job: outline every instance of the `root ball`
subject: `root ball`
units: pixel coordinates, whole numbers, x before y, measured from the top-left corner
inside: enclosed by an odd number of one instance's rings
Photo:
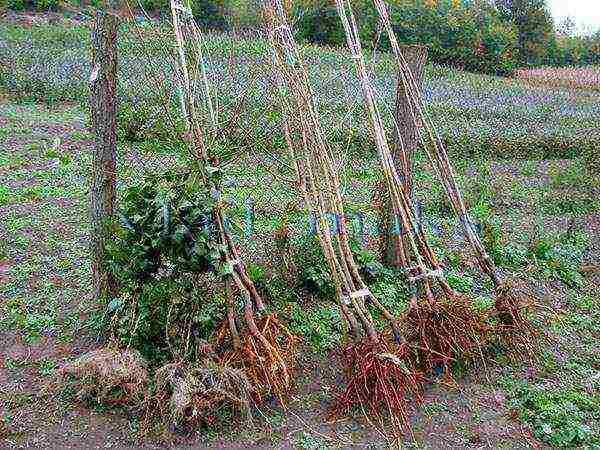
[[[139,406],[145,401],[149,379],[146,362],[136,350],[122,350],[107,348],[103,348],[84,354],[74,361],[62,367],[61,372],[62,377],[69,377],[76,380],[79,390],[78,395],[81,400],[91,397],[96,398],[100,403],[110,405],[122,405]]]
[[[170,363],[158,369],[155,374],[155,400],[164,417],[168,418],[172,423],[190,425],[211,424],[220,410],[229,406],[241,413],[247,422],[251,424],[250,401],[251,385],[245,374],[237,369],[217,364],[210,360],[199,365],[187,366],[183,363]]]

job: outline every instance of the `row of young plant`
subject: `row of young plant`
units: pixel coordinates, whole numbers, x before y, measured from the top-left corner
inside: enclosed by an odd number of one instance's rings
[[[216,349],[211,348],[227,320],[227,299],[223,290],[215,289],[229,275],[231,268],[221,263],[210,216],[214,203],[210,194],[197,186],[190,186],[186,173],[168,173],[148,178],[138,185],[128,188],[121,209],[108,262],[121,287],[120,295],[107,303],[95,319],[99,331],[110,330],[119,346],[139,351],[141,359],[129,353],[116,359],[126,366],[108,378],[97,377],[95,365],[114,367],[115,354],[97,353],[76,362],[67,370],[81,380],[82,374],[89,374],[80,393],[89,401],[144,409],[156,407],[156,402],[168,393],[164,370],[175,358],[180,364],[180,377],[184,377],[182,361],[199,365]],[[302,347],[327,355],[339,348],[343,341],[344,318],[334,307],[336,294],[329,269],[315,234],[288,237],[277,242],[276,264],[256,262],[248,264],[248,275],[268,304],[268,308],[287,318],[286,327],[303,342]],[[490,216],[480,216],[482,240],[498,266],[513,271],[527,271],[541,279],[554,278],[574,287],[581,286],[581,259],[587,241],[575,233],[535,239],[528,246],[508,242],[497,223]],[[400,317],[407,312],[410,296],[407,272],[383,265],[378,256],[358,244],[358,236],[351,241],[354,257],[369,288],[394,315]],[[488,293],[491,286],[481,282],[477,273],[463,268],[464,253],[444,247],[442,239],[432,239],[452,289],[474,298],[474,313],[488,315],[494,302]],[[197,391],[216,396],[215,404],[195,405],[191,396],[180,405],[165,400],[164,418],[180,425],[211,426],[219,415],[235,413],[240,405],[234,401],[226,401],[205,386]],[[437,372],[459,373],[472,357],[476,362],[477,354],[436,367]],[[383,332],[387,329],[385,317],[370,304],[369,309],[378,331]],[[502,339],[480,344],[492,352],[503,352],[508,349]],[[245,391],[236,394],[242,405],[251,404],[252,389],[249,385]],[[243,311],[242,298],[237,298],[235,308]],[[494,326],[496,319],[490,314],[488,325]]]
[[[219,308],[226,301],[214,292],[199,290],[192,284],[193,274],[208,271],[223,275],[227,269],[194,248],[189,236],[193,235],[208,241],[210,236],[210,200],[197,190],[187,188],[180,173],[172,172],[150,177],[139,185],[128,188],[121,206],[120,218],[114,229],[115,239],[110,247],[109,262],[112,272],[120,279],[123,295],[107,304],[107,311],[120,313],[118,334],[124,342],[131,342],[149,360],[155,363],[163,362],[169,357],[165,334],[169,299],[177,299],[172,315],[173,324],[177,324],[190,303],[202,303],[202,309],[194,318],[198,339],[209,339],[224,318],[223,313]],[[249,276],[280,311],[293,310],[292,328],[314,345],[314,350],[331,350],[320,342],[331,340],[326,323],[313,328],[299,308],[302,303],[318,310],[335,300],[335,290],[324,258],[314,233],[289,236],[277,242],[276,266],[257,260],[249,264]],[[498,266],[513,271],[528,269],[540,279],[557,279],[571,287],[580,287],[584,281],[581,274],[582,256],[588,244],[585,236],[573,231],[555,235],[541,235],[526,243],[510,242],[495,217],[489,212],[476,212],[478,229],[486,248]],[[372,290],[383,295],[385,304],[399,314],[407,307],[408,291],[404,272],[383,264],[374,249],[365,248],[357,234],[352,236],[352,249],[362,274]],[[439,257],[450,274],[449,279],[451,286],[461,292],[472,294],[479,290],[483,295],[489,286],[479,283],[477,274],[460,268],[464,256],[460,251],[447,249],[442,244],[443,237],[429,231]],[[122,325],[131,323],[130,296],[141,294],[142,317],[157,317],[141,321],[137,329]],[[278,228],[282,230],[289,219],[280,218]],[[238,230],[236,239],[243,238]],[[200,218],[197,222],[187,216]],[[232,229],[242,230],[241,225]]]

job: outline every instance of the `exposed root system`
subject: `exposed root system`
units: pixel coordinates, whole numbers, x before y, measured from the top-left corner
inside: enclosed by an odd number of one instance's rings
[[[423,302],[416,307],[409,310],[407,317],[407,322],[410,333],[408,338],[415,351],[416,358],[415,365],[425,373],[438,373],[442,372],[449,376],[450,365],[456,361],[468,361],[482,354],[482,349],[490,339],[492,329],[487,323],[485,314],[474,309],[466,297],[462,296],[455,296],[450,299],[445,297],[433,303]]]
[[[213,424],[219,411],[223,408],[230,407],[242,414],[249,424],[252,420],[250,409],[250,400],[251,384],[242,370],[219,365],[209,361],[199,365],[187,366],[182,363],[170,363],[157,370],[155,374],[156,391],[154,397],[155,403],[158,407],[163,417],[168,417],[172,424],[184,424],[190,426],[197,426],[203,424]]]
[[[121,350],[106,348],[102,348],[83,355],[73,362],[62,367],[61,372],[62,376],[75,379],[79,390],[78,395],[81,400],[92,398],[103,404],[110,405],[120,405],[139,406],[145,401],[149,377],[146,362],[136,350]]]
[[[495,307],[500,325],[508,329],[513,328],[517,328],[524,324],[529,322],[524,313],[530,306],[530,300],[525,293],[521,292],[512,283],[505,283],[496,287],[496,294]]]
[[[292,373],[294,366],[295,347],[297,339],[277,318],[275,314],[271,314],[256,320],[259,335],[248,332],[241,336],[240,346],[226,351],[221,360],[224,364],[239,368],[244,371],[253,387],[253,398],[260,403],[265,396],[275,395],[283,406],[285,397],[292,387]],[[221,339],[228,339],[229,332],[227,327],[221,335]]]
[[[526,313],[531,306],[531,298],[525,293],[521,291],[514,285],[510,283],[504,283],[496,288],[496,294],[495,307],[498,320],[497,327],[501,338],[504,342],[508,349],[521,355],[525,354],[534,355],[533,349],[533,345],[540,335],[539,332],[528,318]]]
[[[336,406],[334,410],[334,414],[347,414],[355,408],[361,408],[364,412],[366,417],[381,417],[381,412],[387,411],[395,429],[399,432],[410,429],[409,420],[409,405],[415,403],[411,396],[420,400],[423,380],[422,374],[412,369],[410,365],[409,348],[405,345],[397,346],[381,340],[377,343],[366,339],[358,343],[349,344],[343,351],[344,369],[347,382],[345,391],[338,397]]]

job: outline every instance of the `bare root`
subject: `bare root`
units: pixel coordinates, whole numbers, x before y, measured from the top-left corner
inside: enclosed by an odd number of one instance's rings
[[[409,348],[405,345],[396,346],[380,339],[377,343],[369,339],[347,345],[343,352],[346,388],[338,398],[334,410],[334,414],[348,414],[352,409],[361,408],[367,416],[381,418],[381,412],[387,412],[397,433],[410,429],[409,418],[410,405],[415,402],[410,397],[421,398],[423,377],[421,373],[413,369],[410,364]]]
[[[81,400],[92,397],[104,405],[120,405],[139,406],[146,400],[149,377],[146,362],[136,350],[122,350],[107,348],[102,348],[82,355],[72,363],[67,364],[61,368],[61,376],[70,377],[77,381],[79,391],[78,395]]]
[[[492,329],[487,322],[487,316],[473,308],[467,298],[463,296],[454,296],[450,298],[445,297],[438,299],[432,303],[425,301],[410,309],[407,314],[407,323],[409,331],[408,341],[414,349],[416,358],[415,365],[425,373],[436,373],[442,370],[446,375],[450,374],[450,365],[456,361],[471,360],[482,354],[482,349],[489,341]]]
[[[240,347],[227,350],[221,359],[223,363],[243,370],[253,387],[253,395],[256,401],[260,403],[264,397],[272,395],[276,396],[283,406],[286,394],[292,389],[292,372],[294,365],[295,346],[297,339],[277,318],[274,313],[255,320],[259,335],[247,333],[241,338]],[[220,339],[230,339],[228,327],[222,335]]]

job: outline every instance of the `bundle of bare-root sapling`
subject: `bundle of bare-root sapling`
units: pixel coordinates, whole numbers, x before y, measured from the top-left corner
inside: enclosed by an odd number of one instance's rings
[[[366,411],[372,417],[379,417],[382,409],[387,410],[397,431],[407,428],[410,397],[420,395],[422,378],[420,373],[411,369],[409,350],[399,322],[370,291],[360,274],[352,252],[338,170],[339,160],[325,138],[309,80],[307,68],[290,29],[281,0],[271,0],[265,10],[265,17],[273,53],[273,65],[279,84],[279,91],[284,117],[282,124],[290,157],[296,168],[298,190],[308,214],[314,219],[318,239],[336,290],[337,304],[346,322],[352,339],[343,349],[346,387],[339,397],[337,412],[347,413],[356,408]],[[376,330],[368,305],[378,310],[389,323],[392,333],[386,334]]]
[[[411,119],[416,123],[423,124],[423,131],[420,136],[422,144],[439,180],[442,184],[450,203],[460,220],[464,234],[475,255],[483,272],[488,275],[494,284],[496,292],[495,306],[501,331],[508,331],[507,337],[513,336],[519,344],[527,344],[529,337],[534,337],[537,333],[533,326],[526,316],[525,311],[532,303],[530,299],[507,280],[502,280],[495,265],[475,231],[456,180],[449,158],[442,140],[437,131],[433,120],[427,109],[422,95],[408,64],[401,51],[390,21],[387,8],[383,0],[373,0],[383,25],[386,30],[400,73],[399,82],[403,83],[406,92],[411,105],[410,110],[415,113]]]
[[[212,176],[220,170],[218,157],[211,152],[211,144],[218,140],[217,125],[218,118],[212,104],[203,51],[203,36],[193,17],[191,10],[176,0],[171,0],[171,6],[178,64],[177,76],[181,97],[181,107],[187,132],[187,139],[194,166],[201,181],[217,200],[213,218],[221,251],[221,262],[225,279],[224,285],[228,302],[224,326],[213,344],[219,355],[218,361],[229,366],[240,368],[245,372],[252,385],[254,399],[261,400],[264,395],[274,395],[282,402],[292,383],[291,371],[294,364],[294,346],[297,339],[282,323],[274,312],[269,313],[260,294],[248,275],[241,253],[226,225],[221,178]],[[236,310],[236,297],[240,297],[243,305],[243,326]],[[200,114],[199,98],[204,104],[204,114]]]
[[[406,317],[409,330],[409,343],[415,349],[416,357],[415,366],[428,373],[443,372],[448,373],[452,362],[459,360],[470,359],[480,354],[482,348],[489,336],[489,329],[484,315],[476,310],[468,298],[455,292],[448,283],[442,269],[422,227],[418,224],[412,199],[405,190],[396,169],[383,124],[381,112],[377,102],[363,54],[355,18],[350,3],[346,0],[336,0],[336,6],[346,34],[348,44],[362,89],[364,102],[374,135],[383,177],[388,188],[393,215],[398,221],[407,243],[403,257],[409,266],[405,268],[411,292],[411,299]]]

